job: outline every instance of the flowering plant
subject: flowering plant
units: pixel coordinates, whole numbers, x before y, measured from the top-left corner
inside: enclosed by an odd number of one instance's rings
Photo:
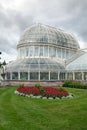
[[[69,95],[68,91],[61,89],[53,87],[46,87],[48,86],[39,88],[38,87],[32,86],[29,87],[27,86],[23,87],[20,87],[16,90],[21,93],[30,95],[31,94],[35,96],[40,96],[49,98],[50,97],[54,98],[54,100],[57,96],[59,98],[68,96]],[[41,91],[42,90],[44,91]]]

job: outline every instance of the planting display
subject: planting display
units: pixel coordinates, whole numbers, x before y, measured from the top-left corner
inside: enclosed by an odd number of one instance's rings
[[[47,98],[51,98],[55,99],[56,98],[60,98],[69,96],[69,95],[68,91],[67,91],[62,88],[48,87],[43,87],[39,85],[37,85],[33,86],[28,87],[28,86],[23,87],[19,87],[17,90],[18,93],[20,93],[20,95],[27,96],[25,95],[29,96],[33,96],[36,97],[34,96],[38,97],[39,96],[41,98],[46,97]]]

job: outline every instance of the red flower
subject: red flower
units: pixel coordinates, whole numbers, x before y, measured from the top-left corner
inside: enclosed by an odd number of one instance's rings
[[[65,90],[60,91],[60,89],[53,87],[43,87],[43,90],[45,91],[40,91],[40,89],[33,86],[28,87],[28,86],[20,88],[19,88],[16,90],[22,93],[27,94],[40,95],[48,97],[55,97],[59,96],[57,97],[67,96],[69,93]]]

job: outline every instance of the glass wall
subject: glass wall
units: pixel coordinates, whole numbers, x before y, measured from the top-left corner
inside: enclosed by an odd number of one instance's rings
[[[9,81],[10,79],[10,73],[8,71],[6,74],[6,77]]]
[[[69,73],[67,73],[67,80],[73,80],[73,73],[71,72]]]
[[[18,72],[12,72],[12,79],[14,80],[18,80]]]
[[[82,73],[80,72],[75,72],[75,80],[82,80]]]
[[[40,72],[40,80],[49,80],[49,73],[47,72]]]
[[[26,48],[26,57],[30,56],[29,55],[29,48]]]
[[[6,75],[6,79],[8,80],[12,80],[10,79],[15,80],[28,80],[28,76],[29,78],[29,80],[58,80],[58,72],[29,72],[31,73],[25,72],[19,72],[21,73],[15,72],[11,72],[13,73],[7,72]],[[59,76],[59,80],[83,80],[87,80],[87,72],[75,72],[74,73],[72,72],[66,72],[68,73],[64,72],[60,72]],[[82,73],[83,73],[83,77],[82,74]],[[73,78],[74,75],[74,79]]]
[[[65,72],[60,72],[60,76],[59,74],[60,80],[65,80]]]
[[[50,72],[50,80],[57,80],[58,78],[58,73],[54,72]]]
[[[44,46],[44,56],[47,57],[48,57],[48,46]]]
[[[38,80],[39,78],[39,73],[37,72],[30,72],[30,80]]]
[[[61,52],[61,48],[58,48],[57,51],[57,57],[61,58],[61,54],[62,56]]]
[[[20,72],[20,79],[24,80],[28,80],[28,72]]]
[[[84,80],[87,80],[87,72],[84,72]]]
[[[29,48],[30,53],[29,54],[30,57],[34,56],[34,48],[35,47],[31,46]]]
[[[18,50],[19,54],[18,52],[18,56],[21,58],[28,57],[36,57],[34,56],[39,57],[41,56],[42,57],[49,57],[47,56],[52,57],[58,57],[63,59],[68,58],[75,53],[74,52],[73,50],[68,50],[65,48],[61,48],[49,46],[31,46],[29,47],[23,48],[23,47]]]
[[[38,46],[35,46],[34,49],[34,56],[38,56],[39,49]]]

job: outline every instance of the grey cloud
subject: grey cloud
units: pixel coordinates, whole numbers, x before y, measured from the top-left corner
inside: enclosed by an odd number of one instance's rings
[[[42,22],[42,23],[51,25],[57,27],[65,29],[67,31],[71,31],[69,32],[74,33],[83,40],[85,46],[87,46],[86,44],[87,42],[87,25],[86,27],[87,19],[87,0],[48,0],[36,0],[31,1],[32,3],[32,4],[31,8],[28,0],[25,0],[24,3],[24,8],[19,11],[19,10],[14,9],[10,8],[4,9],[4,8],[1,4],[0,7],[0,29],[1,33],[0,38],[0,49],[7,53],[13,53],[8,49],[11,48],[11,50],[16,50],[16,46],[18,42],[16,36],[20,37],[20,35],[23,31],[25,29],[29,26],[36,22]],[[11,33],[8,34],[8,31],[9,32]],[[9,35],[9,38],[8,36]]]
[[[12,54],[14,52],[12,51],[16,49],[16,48],[13,43],[12,45],[8,40],[4,38],[0,38],[0,50],[2,50],[2,51],[7,53],[8,54]]]
[[[73,34],[73,32],[77,34],[79,38],[80,37],[85,43],[87,42],[87,25],[86,27],[87,19],[87,1],[85,0],[62,0],[58,2],[59,1],[55,0],[53,2],[53,6],[51,2],[51,7],[50,4],[50,0],[47,0],[48,4],[47,2],[48,8],[49,10],[48,11],[44,9],[43,12],[45,12],[46,16],[46,18],[48,18],[51,24],[59,27],[62,27],[67,30],[72,32]],[[46,5],[46,1],[44,0],[43,4]],[[86,44],[85,45],[87,46]]]

